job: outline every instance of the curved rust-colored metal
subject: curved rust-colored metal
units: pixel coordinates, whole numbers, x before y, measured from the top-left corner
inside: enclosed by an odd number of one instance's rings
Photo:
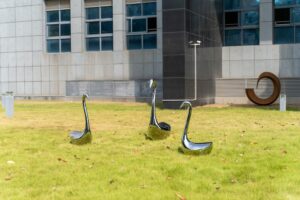
[[[256,87],[258,87],[259,81],[265,78],[266,78],[272,81],[274,89],[273,88],[273,92],[271,96],[265,99],[259,98],[255,93],[254,89],[252,88],[247,88],[246,90],[246,94],[249,100],[255,104],[264,106],[273,104],[278,98],[280,94],[281,90],[281,84],[280,80],[277,76],[270,72],[264,72],[259,76]]]

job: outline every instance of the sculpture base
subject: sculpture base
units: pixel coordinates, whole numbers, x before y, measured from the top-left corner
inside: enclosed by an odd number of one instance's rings
[[[145,135],[146,138],[152,140],[161,140],[165,139],[169,137],[171,133],[171,131],[169,131],[163,130],[153,125],[149,125],[147,133]]]
[[[86,133],[81,137],[77,139],[72,138],[72,135],[71,138],[70,143],[76,145],[82,145],[86,144],[91,143],[92,139],[92,135],[91,132],[87,132],[89,133]]]
[[[210,154],[213,148],[213,146],[211,146],[211,147],[204,150],[191,150],[186,148],[182,146],[178,148],[178,151],[183,154],[190,155],[198,156],[202,155],[206,155]]]

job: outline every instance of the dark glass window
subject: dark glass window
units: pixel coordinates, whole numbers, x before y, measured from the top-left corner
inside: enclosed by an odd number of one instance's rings
[[[225,26],[228,27],[235,27],[239,26],[239,13],[237,12],[226,12],[225,15]]]
[[[259,43],[259,30],[257,29],[244,29],[243,32],[243,45],[258,45]]]
[[[101,7],[101,18],[104,18],[102,19],[107,18],[112,18],[113,16],[112,10],[113,11],[111,6],[107,6],[109,7]]]
[[[100,26],[99,22],[90,22],[88,23],[87,24],[87,34],[91,35],[94,34],[99,34],[100,32]]]
[[[295,41],[296,43],[300,43],[300,26],[297,26],[295,32]]]
[[[132,22],[132,32],[145,32],[146,30],[146,19],[133,19]]]
[[[259,23],[259,15],[258,11],[245,11],[247,12],[242,12],[242,25],[246,26],[251,25],[258,25]]]
[[[251,9],[259,6],[260,0],[241,0],[243,5],[243,9]]]
[[[101,22],[101,33],[103,34],[108,33],[112,33],[113,31],[113,26],[112,21],[104,21],[106,22]]]
[[[275,27],[274,30],[274,43],[277,44],[285,44],[294,43],[294,27]]]
[[[296,8],[294,8],[293,11],[293,22],[296,23],[300,23],[300,7]]]
[[[260,0],[223,0],[224,6],[224,45],[227,46],[252,45],[259,45],[259,8]]]
[[[157,18],[155,17],[156,18],[152,17],[154,18],[148,18],[148,24],[147,22],[148,26],[148,32],[156,32],[157,30]]]
[[[60,51],[59,44],[60,40],[58,39],[54,39],[56,40],[47,40],[47,52],[52,53],[56,53]]]
[[[86,19],[91,19],[89,20],[94,19],[99,19],[99,14],[100,16],[99,12],[99,8],[87,8],[86,11]]]
[[[61,21],[70,21],[70,10],[62,10],[61,13]]]
[[[69,9],[64,10],[46,11],[47,17],[47,41],[46,39],[47,45],[47,52],[52,53],[66,52],[70,52],[71,50],[71,32],[70,13],[70,9]]]
[[[70,36],[71,32],[71,25],[69,24],[62,24],[61,27],[61,36]]]
[[[102,50],[105,51],[112,51],[113,49],[113,37],[102,37],[102,42],[101,40],[102,44],[101,42]]]
[[[156,49],[157,47],[157,35],[155,34],[146,34],[148,35],[144,35],[143,40],[143,44],[144,44],[143,48],[146,49]]]
[[[59,11],[47,11],[47,21],[48,23],[55,22],[59,22]]]
[[[156,15],[156,2],[152,2],[150,3],[143,3],[143,14],[144,16],[149,15]]]
[[[225,45],[228,46],[236,46],[241,45],[241,30],[237,29],[239,30],[225,30]]]
[[[295,4],[295,0],[275,0],[275,5],[276,7],[281,6],[287,6]]]
[[[86,47],[87,51],[99,51],[100,49],[100,38],[96,37],[98,38],[87,38],[86,41]]]
[[[112,22],[113,14],[113,7],[111,6],[101,6],[103,7],[91,8],[86,8],[86,29],[87,27],[86,50],[89,51],[112,51],[113,49],[113,20]]]
[[[140,35],[128,35],[127,38],[127,48],[130,50],[142,49],[142,36]]]
[[[290,24],[291,20],[290,19],[290,8],[283,8],[279,9],[275,9],[275,23],[278,24]]]
[[[157,48],[157,16],[156,18],[157,12],[157,2],[144,2],[146,3],[127,4],[127,14],[126,12],[127,20],[127,49],[131,50],[142,49],[153,49]]]
[[[240,9],[241,7],[240,3],[242,2],[239,0],[224,0],[224,9],[227,10],[233,10]]]
[[[48,37],[55,37],[59,36],[59,25],[57,24],[53,25],[48,25]]]
[[[61,42],[61,52],[70,52],[71,50],[71,39],[62,39]]]
[[[141,16],[142,14],[142,8],[141,4],[128,4],[127,7],[127,16],[131,16],[129,17],[136,16]]]

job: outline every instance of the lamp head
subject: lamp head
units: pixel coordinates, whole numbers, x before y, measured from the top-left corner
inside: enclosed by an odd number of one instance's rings
[[[156,89],[157,87],[157,81],[156,81],[152,79],[151,79],[149,83],[150,88],[152,89]]]

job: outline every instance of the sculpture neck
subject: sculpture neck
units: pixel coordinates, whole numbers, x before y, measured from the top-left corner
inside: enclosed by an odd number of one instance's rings
[[[153,89],[152,98],[152,103],[151,114],[150,125],[154,125],[158,126],[158,123],[156,117],[156,89],[157,88]]]
[[[85,119],[85,131],[90,131],[90,127],[88,113],[86,106],[86,102],[85,98],[82,102],[84,111]]]
[[[188,132],[189,125],[192,113],[192,107],[189,106],[188,111],[188,116],[187,117],[185,126],[184,131],[183,137],[186,138],[188,138],[187,134]]]

